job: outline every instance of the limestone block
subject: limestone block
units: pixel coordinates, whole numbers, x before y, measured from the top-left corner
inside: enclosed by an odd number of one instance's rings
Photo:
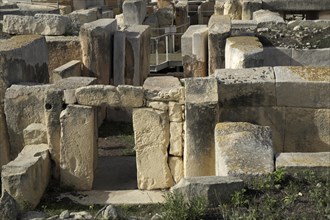
[[[189,22],[188,9],[188,1],[180,1],[175,4],[175,23],[177,27],[180,26],[183,26],[177,30],[179,31],[177,32],[183,33],[187,30],[188,26],[188,25],[186,27],[184,24],[188,24]],[[179,35],[175,37],[175,45],[177,49],[181,48],[181,36]]]
[[[97,13],[98,15],[98,9],[96,8],[92,8],[90,9],[84,9],[78,10],[71,12],[68,16],[71,22],[71,29],[70,31],[73,35],[75,32],[79,32],[80,27],[83,25],[83,24],[92,22],[97,20],[98,18]]]
[[[330,152],[324,152],[320,153],[281,153],[276,156],[276,169],[284,169],[288,172],[293,173],[305,171],[313,171],[318,173],[318,175],[322,174],[326,176],[329,175],[330,161]]]
[[[114,54],[115,56],[113,57],[114,61],[114,86],[126,84],[125,83],[125,66],[126,46],[126,33],[123,31],[116,31],[114,35]]]
[[[183,62],[184,74],[185,77],[200,77],[207,76],[207,49],[208,29],[206,25],[191,25],[182,36],[181,41],[181,46]]]
[[[72,186],[77,190],[91,190],[94,178],[94,172],[96,168],[97,154],[97,124],[95,116],[94,107],[69,105],[60,115],[61,131],[60,156],[60,174],[61,182],[66,185]]]
[[[330,109],[323,109],[301,108],[296,108],[287,107],[285,110],[285,131],[284,152],[326,152],[330,151],[330,130],[329,126],[330,122]]]
[[[51,73],[52,75],[53,70],[73,60],[81,60],[81,47],[80,43],[79,38],[78,36],[46,36],[46,40],[47,44],[49,61],[48,64],[48,71],[50,75],[50,80],[52,77]]]
[[[76,77],[81,76],[81,61],[79,60],[73,60],[53,70],[53,72],[50,78],[50,82],[54,82],[53,83],[60,80],[61,79],[76,76]]]
[[[180,104],[176,102],[169,102],[169,120],[172,122],[181,122],[183,121],[182,116],[183,111],[182,110],[182,104]]]
[[[68,27],[70,22],[69,18],[60,15],[52,14],[37,14],[34,16],[6,15],[4,17],[3,32],[13,34],[29,34],[50,35],[63,35]]]
[[[169,157],[169,165],[171,172],[172,175],[175,183],[178,183],[183,177],[183,162],[182,157]]]
[[[253,18],[253,12],[257,11],[261,9],[262,9],[262,0],[243,0],[242,5],[242,20],[252,20]]]
[[[224,15],[224,7],[225,1],[223,0],[217,0],[215,1],[214,10],[214,14],[217,15]]]
[[[168,103],[164,102],[151,101],[147,101],[146,104],[146,106],[152,108],[156,110],[167,111],[169,110],[169,106]]]
[[[275,76],[273,68],[269,67],[262,67],[258,68],[238,69],[220,69],[215,71],[215,76],[218,81],[219,85],[219,102],[222,107],[236,106],[234,107],[243,106],[276,106],[276,93]]]
[[[214,127],[218,120],[219,111],[218,104],[218,98],[217,91],[218,93],[217,80],[210,78],[191,78],[185,80],[186,90],[185,115],[184,160],[184,173],[185,177],[200,176],[208,176],[215,175],[215,163],[214,140]]]
[[[3,105],[1,103],[0,105],[0,131],[1,129],[0,136],[0,166],[7,164],[10,160],[10,149],[8,136],[7,129],[6,121],[4,113]],[[1,89],[3,88],[0,88],[0,92],[1,94]]]
[[[63,90],[68,90],[75,89],[86,86],[93,85],[97,84],[97,78],[91,77],[69,77],[60,80],[56,82],[55,83],[53,87],[53,88]]]
[[[228,69],[239,69],[255,67],[263,66],[263,47],[260,41],[256,37],[245,36],[241,37],[233,37],[227,38],[225,50],[225,67]]]
[[[243,107],[238,107],[220,108],[220,113],[219,117],[221,122],[247,122],[257,124],[263,126],[269,126],[272,131],[272,140],[275,153],[284,152],[285,130],[285,123],[286,125],[285,116],[285,108],[281,107],[253,107],[241,106]]]
[[[120,98],[119,93],[116,88],[116,87],[110,85],[106,86],[100,85],[93,85],[91,86],[81,87],[77,89],[76,88],[76,93],[75,93],[78,104],[84,105],[95,106],[100,106],[104,105],[111,106],[119,106],[120,104]]]
[[[212,75],[216,69],[220,69],[225,67],[225,51],[226,39],[230,36],[231,32],[231,24],[230,17],[228,16],[216,15],[212,15],[209,21],[208,25],[209,29],[208,34],[208,69],[209,75]]]
[[[330,55],[330,50],[329,48],[326,48],[322,49],[292,49],[292,66],[301,66],[322,67],[329,67],[330,65],[330,61],[328,58]],[[330,28],[330,23],[329,26]]]
[[[182,156],[183,154],[183,138],[182,140],[183,132],[183,123],[181,122],[171,122],[170,125],[170,147],[169,154],[171,155],[178,156]]]
[[[279,13],[270,11],[268,10],[260,10],[253,12],[253,20],[256,20],[258,24],[258,28],[267,27],[267,28],[271,28],[273,25],[286,27],[286,23],[285,23],[283,18],[281,17]]]
[[[31,145],[25,146],[16,159],[7,164],[2,167],[1,179],[2,183],[2,189],[6,191],[14,198],[18,205],[20,210],[30,210],[35,208],[38,204],[48,184],[50,177],[50,172],[51,164],[48,149],[48,145],[44,144],[39,145]]]
[[[24,146],[23,130],[28,126],[33,123],[45,123],[44,112],[44,102],[45,92],[49,87],[49,85],[14,85],[7,89],[5,97],[5,106],[4,108],[5,112],[10,144],[10,156],[13,160],[23,148]]]
[[[319,108],[330,108],[330,101],[329,97],[330,91],[330,67],[274,67],[275,74],[276,78],[276,83],[277,105],[280,106],[300,107]]]
[[[224,4],[224,10],[223,15],[228,15],[233,20],[241,20],[242,16],[242,8],[241,1],[239,0],[226,0]]]
[[[258,23],[256,21],[252,20],[232,20],[231,23],[231,36],[254,36],[256,32]]]
[[[39,123],[32,123],[23,130],[23,134],[24,142],[25,145],[31,145],[44,144],[48,144],[47,139],[47,132],[46,128],[43,124]]]
[[[144,0],[125,0],[123,4],[123,9],[124,21],[125,25],[133,26],[134,25],[140,25],[144,21],[146,14],[146,4]]]
[[[170,132],[168,114],[162,111],[158,111],[148,108],[141,108],[139,109],[133,109],[133,125],[135,140],[137,171],[138,188],[142,190],[147,189],[164,189],[173,186],[173,179],[167,162],[168,158],[168,149]]]
[[[290,1],[284,0],[263,0],[263,8],[266,8],[270,10],[279,11],[292,10],[297,11],[302,10],[302,11],[307,9],[312,11],[313,10],[317,11],[330,10],[330,6],[328,1],[326,0],[315,0],[311,1],[301,0]]]
[[[263,53],[264,61],[264,66],[291,66],[292,62],[293,64],[292,55],[292,49],[275,47],[264,47]]]
[[[181,193],[186,200],[191,200],[197,197],[206,198],[209,205],[214,207],[218,205],[223,202],[229,202],[234,192],[239,191],[244,187],[244,183],[241,179],[234,177],[226,176],[206,176],[204,177],[196,177],[184,178],[176,185],[170,189],[175,193]]]
[[[82,61],[84,66],[83,71],[83,76],[97,77],[99,84],[104,84],[106,85],[110,83],[110,77],[112,74],[112,70],[113,66],[112,61],[113,53],[112,55],[113,36],[117,28],[117,24],[115,19],[99,19],[99,20],[85,24],[81,27],[79,36],[81,45],[82,57]]]
[[[117,88],[117,90],[119,94],[121,106],[127,108],[133,108],[142,107],[144,103],[144,92],[142,87],[133,86],[125,85],[119,85]]]
[[[84,9],[94,7],[99,7],[104,6],[104,0],[72,0],[72,3],[74,10]]]
[[[274,163],[273,159],[274,155],[271,137],[271,131],[269,127],[255,125],[244,122],[225,122],[223,123],[218,123],[215,128],[216,174],[218,176],[228,176],[247,177],[271,173],[274,169]]]
[[[145,97],[147,100],[156,101],[179,101],[182,97],[184,91],[178,78],[170,76],[164,76],[162,77],[150,77],[146,79],[143,85],[144,93]]]

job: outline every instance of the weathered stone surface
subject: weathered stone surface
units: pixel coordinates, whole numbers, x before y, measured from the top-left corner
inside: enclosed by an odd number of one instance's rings
[[[189,27],[184,25],[189,23],[190,16],[189,18],[188,13],[188,1],[178,1],[175,5],[175,22],[176,26],[183,26],[177,31],[179,31],[182,33],[184,33],[187,29]],[[181,48],[181,36],[179,35],[175,37],[175,44],[176,48]]]
[[[176,102],[169,102],[168,107],[169,105],[169,120],[172,122],[179,122],[183,121],[182,116],[183,110],[182,112],[183,105]]]
[[[191,200],[197,197],[201,197],[207,199],[210,206],[216,206],[223,202],[227,202],[230,201],[232,194],[237,191],[241,190],[244,186],[243,181],[238,178],[229,176],[225,177],[221,176],[207,176],[203,177],[196,177],[184,178],[176,185],[170,189],[175,193],[181,193],[186,200]]]
[[[125,84],[125,66],[126,46],[126,33],[123,31],[116,31],[114,35],[114,52],[115,56],[113,57],[114,59],[114,74],[113,79],[115,87],[116,86]]]
[[[123,4],[123,9],[124,21],[125,25],[131,25],[129,26],[142,24],[143,20],[144,21],[146,14],[146,2],[143,0],[125,0]]]
[[[68,105],[66,109],[60,114],[61,130],[60,157],[60,177],[63,184],[71,186],[78,190],[91,190],[94,178],[94,172],[96,168],[97,156],[97,122],[95,116],[95,112],[93,107],[83,106]]]
[[[252,20],[232,20],[231,23],[231,36],[254,36],[256,32],[258,23],[256,21]]]
[[[183,123],[181,122],[171,122],[170,125],[170,148],[169,153],[170,155],[181,156],[183,155]]]
[[[81,47],[80,43],[79,38],[78,36],[46,36],[46,40],[47,44],[49,61],[48,65],[48,69],[50,76],[50,82],[52,82],[52,74],[51,76],[52,71],[60,66],[65,64],[73,60],[80,60],[82,55],[81,54]]]
[[[116,88],[116,87],[110,85],[106,86],[102,85],[93,85],[91,86],[82,87],[77,89],[76,88],[76,93],[75,93],[78,104],[84,105],[95,106],[100,106],[105,105],[112,106],[116,106],[120,105],[120,98],[119,93]]]
[[[276,169],[284,169],[288,172],[295,173],[295,172],[308,171],[316,171],[318,174],[329,175],[330,169],[330,152],[324,152],[320,153],[281,153],[276,156]]]
[[[215,76],[218,81],[219,85],[219,102],[222,107],[236,106],[234,107],[243,106],[276,106],[276,93],[275,76],[273,68],[269,67],[262,67],[258,68],[238,69],[219,69],[215,71]]]
[[[138,189],[162,189],[171,187],[173,184],[173,179],[167,162],[168,158],[168,151],[170,131],[169,124],[168,113],[147,108],[133,109],[133,124],[135,140],[137,169]]]
[[[330,56],[330,48],[325,48],[323,49],[292,49],[292,62],[291,66],[301,66],[322,67],[329,67],[330,65],[330,60],[326,58]]]
[[[219,110],[218,103],[218,86],[217,81],[213,78],[192,78],[190,79],[186,79],[185,83],[186,87],[185,120],[185,131],[184,162],[184,173],[185,177],[200,176],[208,176],[215,175],[215,163],[214,140],[214,127],[218,121]]]
[[[263,8],[266,8],[270,10],[279,11],[292,10],[296,11],[309,9],[310,10],[321,11],[326,10],[330,10],[330,6],[328,1],[326,0],[312,0],[314,1],[298,0],[291,1],[285,0],[263,0]]]
[[[181,41],[181,48],[182,52],[184,73],[185,77],[198,77],[207,76],[207,49],[208,29],[206,25],[191,25],[182,36]]]
[[[256,37],[244,36],[242,37],[233,37],[227,38],[226,42],[225,53],[225,67],[229,69],[239,69],[246,68],[263,66],[263,47],[260,41]]]
[[[99,7],[104,6],[104,0],[72,0],[73,9],[76,10],[90,8],[95,7]]]
[[[169,107],[167,103],[165,102],[149,101],[147,101],[146,106],[152,108],[156,110],[167,111],[169,110]]]
[[[73,60],[53,70],[52,74],[50,78],[50,82],[54,82],[53,83],[60,80],[64,78],[73,77],[77,77],[81,76],[81,64],[80,60]]]
[[[323,109],[301,108],[296,108],[287,107],[285,110],[285,131],[284,152],[326,152],[330,151],[330,127],[329,129],[330,121],[330,109]]]
[[[47,144],[47,132],[46,128],[43,124],[39,123],[32,123],[23,130],[23,134],[24,142],[25,145],[32,145],[43,144]]]
[[[229,16],[216,15],[212,15],[209,21],[208,25],[209,29],[208,34],[208,67],[209,75],[212,75],[215,71],[216,69],[225,68],[225,51],[226,39],[230,36],[231,32],[231,21]]]
[[[44,114],[44,102],[45,92],[49,87],[49,85],[12,85],[6,92],[5,107],[5,111],[10,143],[10,155],[13,160],[24,147],[23,130],[28,126],[33,123],[45,123]]]
[[[285,23],[283,18],[281,17],[279,13],[270,11],[268,10],[260,10],[253,12],[253,20],[256,20],[258,23],[258,28],[265,27],[271,28],[274,25],[278,26],[283,25],[281,26],[286,26],[286,23]]]
[[[25,146],[16,159],[12,161],[6,165],[2,167],[1,179],[2,183],[2,189],[6,191],[14,198],[18,205],[20,210],[25,210],[34,209],[38,204],[48,184],[50,177],[50,168],[51,164],[48,149],[48,145],[44,144],[39,145],[31,145]]]
[[[280,106],[300,107],[319,108],[330,108],[330,101],[329,97],[330,91],[330,67],[274,67],[275,74],[276,78],[276,83],[277,105]]]
[[[51,35],[62,35],[65,33],[70,21],[67,17],[59,15],[53,14],[37,14],[33,17],[34,16],[5,15],[4,18],[3,28],[3,32],[13,34],[28,34]]]
[[[184,172],[183,171],[183,161],[182,157],[171,157],[170,155],[169,160],[169,165],[171,172],[172,175],[175,183],[178,183],[183,177]]]
[[[215,1],[214,10],[214,14],[217,15],[224,15],[224,7],[225,1],[223,0],[217,0]]]
[[[120,102],[122,107],[133,108],[142,107],[144,103],[144,91],[142,87],[133,86],[125,85],[119,85],[117,88],[118,94],[119,92]]]
[[[17,220],[18,213],[17,206],[16,202],[13,197],[8,194],[9,193],[4,190],[2,191],[2,195],[0,199],[0,211],[1,209],[0,215],[0,219],[13,220]]]
[[[226,0],[224,4],[224,10],[223,14],[226,15],[231,16],[229,17],[233,20],[241,20],[242,16],[242,8],[241,1],[239,0]]]
[[[244,122],[226,122],[222,123],[218,123],[215,128],[216,158],[216,175],[221,176],[229,176],[246,177],[271,173],[274,169],[274,160],[273,162],[274,155],[271,137],[271,131],[269,127],[255,125]]]
[[[0,104],[0,131],[1,129],[0,136],[0,158],[0,166],[1,166],[8,163],[10,160],[10,153],[9,140],[8,136],[7,129],[6,121],[4,113],[3,104]],[[1,92],[1,87],[0,89],[0,94]]]
[[[146,79],[143,85],[145,98],[148,100],[157,101],[179,101],[182,97],[184,91],[178,78],[170,76],[167,76],[163,77],[150,77]]]
[[[197,14],[198,12],[198,24],[208,24],[210,18],[214,13],[214,11],[215,1],[204,1],[206,2],[202,2],[198,7]]]
[[[79,36],[80,36],[80,40],[82,53],[82,61],[84,66],[83,71],[83,75],[98,78],[99,84],[104,84],[106,85],[110,83],[110,77],[112,74],[112,70],[113,66],[112,61],[113,53],[112,55],[113,36],[117,28],[117,23],[115,19],[99,19],[99,20],[89,23],[84,24],[81,28]]]
[[[70,26],[71,30],[68,31],[72,33],[72,34],[76,34],[80,32],[79,31],[80,28],[83,24],[92,22],[98,19],[98,9],[96,8],[93,8],[89,9],[83,9],[74,11],[71,13],[67,15],[70,19],[71,24]]]
[[[241,106],[243,107],[238,107],[220,108],[220,113],[219,117],[221,122],[247,122],[264,126],[269,126],[272,131],[272,139],[275,153],[284,152],[285,130],[286,123],[285,118],[285,108],[281,107],[255,107]]]
[[[264,66],[291,66],[293,61],[292,58],[292,49],[275,47],[265,47],[263,48]]]
[[[262,9],[262,0],[243,0],[242,5],[242,20],[252,20],[253,18],[253,12],[257,11],[261,9]]]

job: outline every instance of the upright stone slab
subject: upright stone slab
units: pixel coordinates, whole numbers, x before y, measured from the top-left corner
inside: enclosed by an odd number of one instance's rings
[[[273,162],[274,155],[271,137],[271,131],[269,127],[255,125],[244,122],[227,122],[222,123],[218,123],[215,128],[216,160],[216,176],[227,176],[248,177],[271,173],[274,169],[274,160]]]
[[[48,145],[44,144],[39,145],[31,145],[25,146],[23,150],[20,153],[17,158],[9,163],[2,167],[1,179],[2,183],[2,190],[7,192],[14,198],[18,205],[20,210],[30,210],[35,208],[39,204],[40,200],[43,195],[48,184],[50,178],[50,174],[51,162],[49,156]]]
[[[187,30],[189,22],[188,9],[188,1],[179,1],[179,2],[175,4],[175,23],[177,27],[181,26],[179,27],[181,28],[177,28],[177,32],[179,33],[183,33]],[[175,36],[175,43],[176,49],[181,49],[181,36],[179,35],[177,36]]]
[[[45,123],[44,112],[44,102],[45,92],[49,87],[49,85],[36,85],[32,86],[20,85],[12,85],[6,92],[5,107],[5,111],[8,130],[10,142],[10,155],[13,160],[23,148],[24,146],[23,130],[29,125],[33,123]]]
[[[94,177],[94,172],[96,168],[97,156],[97,122],[95,116],[95,112],[93,107],[73,105],[69,105],[60,115],[61,129],[60,158],[60,178],[62,183],[69,186],[73,186],[77,190],[91,190],[92,188]]]
[[[213,134],[215,125],[218,121],[219,110],[218,105],[218,86],[217,81],[213,78],[193,78],[185,80],[186,91],[185,112],[185,135],[184,158],[184,177],[203,176],[210,176],[215,175],[215,161],[214,140],[214,136]]]
[[[114,35],[114,66],[114,74],[113,78],[114,84],[115,86],[120,85],[124,85],[125,83],[125,69],[126,43],[126,33],[123,31],[116,31]]]
[[[212,15],[209,21],[208,25],[209,29],[208,34],[208,69],[209,75],[211,75],[215,73],[213,72],[217,69],[225,68],[225,51],[226,39],[230,36],[231,32],[231,23],[230,18],[229,16],[213,15]]]
[[[263,66],[263,47],[260,41],[255,37],[241,36],[243,37],[233,37],[227,38],[225,50],[225,67],[229,69],[239,69]]]
[[[239,0],[225,0],[224,6],[224,10],[223,14],[226,15],[231,16],[229,17],[233,20],[241,20],[242,14],[242,8],[241,1]]]
[[[104,84],[106,85],[110,83],[110,78],[113,73],[112,72],[113,64],[112,66],[113,50],[112,52],[113,36],[117,28],[117,23],[115,19],[99,19],[99,20],[89,23],[84,24],[81,28],[79,36],[80,36],[81,47],[82,51],[82,61],[84,66],[83,71],[83,75],[97,78],[99,84]]]
[[[243,0],[242,5],[242,20],[252,20],[253,18],[253,12],[257,11],[261,9],[262,9],[262,0]]]
[[[140,190],[161,189],[172,187],[174,183],[168,163],[168,152],[170,132],[168,114],[164,111],[157,111],[150,108],[133,109],[133,124],[135,140],[136,152],[137,173],[138,187]]]
[[[144,0],[125,0],[123,4],[123,9],[124,21],[125,25],[133,26],[136,25],[141,25],[143,22],[145,18],[146,14],[146,4]]]
[[[182,36],[181,41],[181,46],[183,61],[184,77],[200,77],[207,76],[207,41],[208,29],[206,25],[191,25]]]

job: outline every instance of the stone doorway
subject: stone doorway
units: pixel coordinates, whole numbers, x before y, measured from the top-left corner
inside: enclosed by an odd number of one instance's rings
[[[98,130],[98,157],[93,186],[93,190],[128,190],[137,189],[137,177],[136,160],[134,146],[134,135],[131,117],[131,110],[116,108],[108,108],[108,115],[112,116],[106,118]]]

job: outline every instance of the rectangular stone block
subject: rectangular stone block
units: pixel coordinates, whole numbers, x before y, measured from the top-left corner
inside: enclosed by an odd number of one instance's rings
[[[330,67],[274,67],[276,81],[276,85],[277,105],[280,106],[298,107],[321,108],[330,108],[330,100],[329,96],[330,92]]]
[[[48,145],[44,144],[39,145],[31,145],[25,146],[19,154],[17,158],[2,167],[1,179],[2,185],[2,190],[5,190],[7,192],[14,198],[18,205],[18,209],[22,211],[27,211],[35,208],[39,204],[40,200],[44,193],[50,179],[50,173],[51,163],[48,150]]]
[[[124,85],[125,83],[125,67],[126,61],[125,63],[126,49],[126,33],[123,31],[116,31],[114,35],[114,74],[113,78],[114,77],[113,81],[115,86],[120,85]]]
[[[265,47],[263,48],[264,66],[291,66],[294,61],[292,59],[292,49],[275,47]]]
[[[207,49],[208,29],[206,25],[191,25],[182,36],[181,41],[181,47],[183,62],[184,73],[185,77],[198,77],[207,76]]]
[[[113,57],[113,52],[112,48],[113,42],[113,36],[117,29],[117,23],[115,19],[100,19],[90,23],[85,24],[81,27],[79,36],[81,45],[82,57],[82,61],[84,66],[83,71],[83,76],[96,77],[98,80],[99,84],[103,84],[108,85],[110,82],[110,78],[113,74],[112,69],[113,69],[113,65],[112,61]]]
[[[330,50],[329,48],[326,48],[322,49],[292,49],[292,66],[301,66],[322,67],[329,67],[330,65],[330,60],[327,58],[330,57]]]
[[[269,67],[262,67],[258,68],[236,69],[220,69],[215,71],[215,76],[218,81],[219,85],[219,99],[220,105],[224,107],[235,106],[235,107],[242,106],[276,106],[276,95],[275,74],[273,68]]]
[[[170,122],[170,147],[169,154],[171,155],[178,156],[182,156],[183,154],[183,137],[182,139],[183,133],[183,123],[181,122]]]
[[[307,8],[312,11],[313,10],[317,11],[330,10],[330,6],[328,1],[326,0],[312,0],[314,1],[300,0],[291,1],[285,0],[263,0],[263,8],[265,8],[276,11],[295,10],[297,11],[302,10],[302,11],[307,9],[305,8]]]
[[[76,90],[75,94],[77,101],[78,104],[92,106],[119,106],[120,104],[120,97],[116,87],[110,85],[106,86],[102,85],[93,85],[91,86],[81,87],[77,89]]]
[[[172,175],[175,183],[178,183],[183,177],[183,161],[182,157],[169,157],[169,165],[171,172]]]
[[[143,22],[145,18],[146,14],[146,2],[143,0],[125,0],[123,4],[123,9],[124,21],[125,25],[132,26],[137,25],[141,25]]]
[[[84,106],[68,105],[66,109],[60,114],[61,132],[60,155],[60,178],[62,183],[69,186],[73,186],[77,190],[91,190],[92,188],[94,177],[94,172],[96,168],[97,154],[97,123],[95,115],[95,111],[93,107]]]
[[[231,23],[231,36],[254,36],[256,32],[258,23],[256,21],[252,20],[232,20]]]
[[[216,69],[226,68],[225,67],[225,49],[226,41],[227,37],[229,37],[231,33],[231,21],[229,16],[216,15],[212,15],[209,21],[208,25],[209,29],[208,34],[208,67],[209,75],[215,74],[214,73]]]
[[[182,116],[183,112],[183,105],[176,102],[169,102],[168,107],[169,107],[168,111],[169,109],[169,118],[171,122],[182,122],[183,120]]]
[[[186,92],[185,116],[184,161],[184,177],[203,176],[210,176],[215,175],[215,165],[214,136],[213,134],[215,125],[218,121],[219,112],[217,90],[218,92],[218,85],[216,80],[211,78],[193,78],[185,80]]]
[[[61,79],[71,77],[77,76],[75,77],[81,76],[81,62],[78,60],[73,60],[59,67],[54,70],[51,78],[50,81],[54,83],[55,82],[60,80]]]
[[[167,112],[155,110],[148,108],[133,109],[133,125],[135,141],[136,153],[137,172],[138,188],[142,190],[149,189],[163,189],[168,188],[174,185],[174,183],[168,163],[168,151],[170,135],[170,125]]]
[[[119,85],[117,88],[120,98],[120,104],[122,107],[129,108],[135,108],[142,107],[144,104],[144,91],[142,87],[133,86],[125,85]]]
[[[258,29],[259,28],[265,27],[270,28],[273,26],[278,26],[286,27],[286,23],[284,21],[283,17],[277,12],[275,12],[267,10],[260,10],[253,12],[253,20],[257,21],[258,25]]]
[[[242,20],[252,20],[253,18],[253,12],[257,11],[261,9],[262,9],[262,0],[243,0],[242,5]]]

